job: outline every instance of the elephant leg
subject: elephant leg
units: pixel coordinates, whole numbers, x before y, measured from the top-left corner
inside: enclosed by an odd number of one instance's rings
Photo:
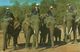
[[[78,30],[79,38],[80,40],[80,25],[78,25]]]
[[[43,35],[43,44],[45,44],[46,39],[46,35],[44,33]]]
[[[17,41],[19,34],[19,32],[13,33],[16,34],[12,36],[13,38],[13,43],[14,51],[16,49],[18,44],[18,39]]]
[[[70,27],[70,29],[69,38],[71,42],[71,33],[72,31]]]
[[[28,31],[25,36],[26,40],[26,44],[25,45],[26,49],[29,45],[30,41],[30,33]]]
[[[34,33],[33,38],[33,42],[32,47],[34,48],[36,45],[36,37]]]
[[[55,36],[55,40],[57,43],[57,36]]]
[[[64,28],[64,42],[67,43],[67,36],[66,29],[66,25]]]
[[[17,35],[16,38],[16,45],[18,45],[18,40],[19,34],[19,33],[15,35]]]
[[[36,48],[38,48],[38,32],[36,35]]]
[[[46,40],[45,34],[41,34],[40,41],[41,44],[44,44]]]
[[[48,43],[52,48],[54,45],[54,43],[53,34],[49,33],[48,36]]]
[[[33,43],[32,47],[35,48],[39,47],[38,46],[38,34],[35,33],[33,36]]]
[[[61,30],[59,30],[59,41],[61,41]]]
[[[17,44],[16,36],[13,36],[13,48],[15,51],[16,47],[16,42]]]
[[[6,32],[3,36],[3,51],[4,49],[4,52],[7,47],[7,34]]]
[[[54,47],[54,40],[53,35],[53,31],[52,29],[50,33],[51,41],[51,47]]]
[[[8,42],[7,42],[9,46],[10,44],[11,34],[8,34],[8,39],[7,37]]]
[[[72,26],[68,27],[67,38],[67,42],[66,40],[67,43],[71,41],[71,35],[70,30],[71,32],[71,27]]]
[[[51,38],[50,40],[51,36],[50,38],[50,32],[48,35],[48,43],[50,46],[51,42]]]
[[[76,30],[73,30],[74,41],[73,39],[74,43],[78,42],[77,41],[77,39]]]
[[[61,35],[59,35],[59,41],[61,41]]]
[[[40,44],[42,44],[43,40],[42,33],[40,35]]]

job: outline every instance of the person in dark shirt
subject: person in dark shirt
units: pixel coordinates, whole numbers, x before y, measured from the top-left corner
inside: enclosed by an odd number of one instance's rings
[[[53,16],[53,6],[50,6],[47,12],[47,13],[49,16]]]
[[[14,19],[13,13],[11,12],[10,8],[6,8],[5,16],[6,14],[7,18],[11,18]]]
[[[40,9],[38,3],[36,6],[32,8],[32,12],[31,10],[32,15],[40,15]]]

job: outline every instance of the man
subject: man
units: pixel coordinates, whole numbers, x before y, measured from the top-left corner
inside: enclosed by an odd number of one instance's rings
[[[54,16],[53,13],[53,6],[50,6],[47,13],[48,15],[53,17]]]
[[[39,4],[36,4],[36,6],[32,8],[32,12],[31,10],[32,15],[39,15],[40,17],[40,11]]]
[[[15,19],[14,18],[13,13],[11,12],[10,8],[6,8],[6,10],[5,15],[9,18]]]

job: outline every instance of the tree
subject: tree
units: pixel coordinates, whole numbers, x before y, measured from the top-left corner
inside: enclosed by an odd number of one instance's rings
[[[54,2],[56,6],[55,12],[54,12],[57,20],[58,21],[56,22],[61,24],[63,19],[63,16],[67,14],[66,10],[68,10],[68,5],[66,5],[71,3],[74,7],[78,8],[76,10],[79,15],[80,10],[79,12],[80,5],[79,7],[80,3],[79,5],[79,0],[55,0],[55,2]]]

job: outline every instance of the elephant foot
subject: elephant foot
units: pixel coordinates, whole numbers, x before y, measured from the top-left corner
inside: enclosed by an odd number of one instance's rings
[[[46,43],[45,42],[41,44],[41,47],[45,47],[46,45]]]
[[[72,41],[70,37],[69,42],[71,42]]]
[[[52,47],[53,49],[54,45],[53,43],[51,47]]]
[[[13,46],[13,50],[17,50],[17,47],[15,46]]]
[[[25,48],[29,48],[29,44],[27,44],[26,43]]]
[[[4,52],[8,47],[6,45],[3,49]]]
[[[72,44],[77,44],[78,43],[76,39],[75,41],[72,42]]]
[[[13,50],[17,50],[19,47],[20,46],[17,45],[13,46]]]
[[[69,39],[67,39],[66,42],[67,43],[71,42],[71,40]]]
[[[33,47],[32,45],[32,48],[36,49],[39,48],[35,46]]]
[[[28,48],[27,44],[25,47],[26,48]]]
[[[36,45],[36,48],[38,48],[38,45]]]
[[[63,41],[64,45],[65,44],[69,43],[67,41]]]
[[[64,38],[64,42],[67,43],[68,43],[68,39],[66,38]]]
[[[59,42],[61,42],[61,38],[60,37]]]
[[[36,44],[33,48],[37,49],[38,48],[38,44]]]
[[[5,49],[2,50],[5,51]]]
[[[51,41],[51,47],[54,47],[54,41]]]
[[[37,49],[39,47],[37,46],[33,46],[31,47]]]
[[[36,43],[35,42],[32,46],[32,48],[38,48],[38,44]]]
[[[32,48],[36,48],[36,46],[34,45],[32,45]]]

